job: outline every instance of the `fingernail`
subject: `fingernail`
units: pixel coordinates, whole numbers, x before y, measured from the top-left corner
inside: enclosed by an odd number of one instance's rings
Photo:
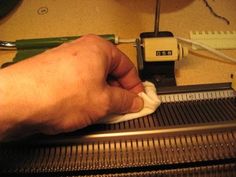
[[[143,99],[141,97],[137,96],[138,97],[135,97],[132,105],[131,112],[136,112],[140,111],[143,107],[144,103],[143,104]]]

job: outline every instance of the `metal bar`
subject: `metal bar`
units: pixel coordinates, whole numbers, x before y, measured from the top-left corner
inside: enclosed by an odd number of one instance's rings
[[[133,131],[127,132],[129,131],[119,132],[103,133],[87,135],[81,138],[87,139],[100,138],[105,138],[124,137],[122,138],[129,136],[140,136],[155,135],[159,134],[158,135],[176,134],[189,132],[188,133],[194,132],[193,133],[199,132],[203,133],[205,131],[210,132],[214,132],[214,130],[218,131],[223,130],[228,130],[226,131],[232,130],[236,130],[236,121],[230,121],[226,122],[222,122],[222,124],[221,125],[218,121],[216,124],[207,124],[188,126],[177,127],[175,126],[172,128],[164,128],[149,130],[137,131]]]
[[[212,84],[206,84],[188,85],[181,86],[165,87],[160,87],[157,89],[158,94],[168,94],[181,93],[198,92],[208,91],[223,90],[232,89],[231,87],[231,83],[216,83]]]
[[[155,15],[155,21],[154,32],[155,36],[158,36],[159,31],[159,27],[160,15],[160,1],[162,0],[156,0],[156,4]]]
[[[0,48],[11,49],[16,47],[16,46],[15,42],[5,41],[0,41]]]

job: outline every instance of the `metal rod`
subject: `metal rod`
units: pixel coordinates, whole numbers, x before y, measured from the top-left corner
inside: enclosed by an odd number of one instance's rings
[[[16,46],[15,42],[5,41],[0,41],[0,46],[1,48],[5,48],[8,49],[6,48],[12,49],[10,48],[15,48]]]
[[[159,27],[160,15],[160,4],[161,6],[160,1],[162,0],[156,0],[156,4],[155,15],[155,21],[154,32],[155,36],[157,36],[159,31]]]
[[[203,133],[204,132],[211,132],[211,133],[215,132],[219,132],[228,130],[229,131],[234,130],[235,132],[236,128],[236,122],[234,119],[233,121],[223,122],[221,124],[217,123],[207,124],[202,124],[189,126],[187,125],[180,127],[175,126],[168,128],[162,128],[149,130],[137,131],[132,131],[126,132],[124,131],[120,132],[102,133],[87,135],[81,138],[87,139],[100,138],[105,138],[124,137],[122,138],[129,136],[137,136],[158,135],[158,136],[162,135],[167,136],[165,135],[175,134],[173,135],[182,134],[188,134],[192,133],[195,134],[199,132]]]

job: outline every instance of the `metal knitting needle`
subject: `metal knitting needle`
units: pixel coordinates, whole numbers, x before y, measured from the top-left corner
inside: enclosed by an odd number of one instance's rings
[[[160,13],[160,1],[162,0],[156,0],[156,4],[155,15],[155,22],[154,31],[154,35],[157,36],[159,32],[159,27]]]

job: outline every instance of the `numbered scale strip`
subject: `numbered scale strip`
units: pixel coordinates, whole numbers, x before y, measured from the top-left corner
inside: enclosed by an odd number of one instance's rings
[[[29,138],[24,141],[11,143],[4,143],[0,144],[0,176],[15,176],[20,175],[35,176],[49,176],[58,175],[62,176],[91,175],[98,175],[114,173],[114,169],[119,174],[125,173],[138,174],[148,174],[154,171],[157,174],[162,172],[168,174],[176,170],[182,174],[191,169],[200,171],[205,168],[211,171],[207,174],[213,173],[217,169],[225,169],[224,172],[232,171],[235,167],[236,157],[236,101],[235,92],[227,86],[223,85],[223,87],[217,87],[211,90],[202,86],[196,89],[196,87],[187,88],[190,92],[186,92],[186,87],[180,87],[173,89],[159,90],[159,95],[163,103],[154,114],[134,120],[112,125],[97,125],[69,134],[54,136],[36,136]]]
[[[189,93],[173,94],[169,94],[161,95],[159,96],[162,103],[180,102],[185,101],[195,101],[206,100],[219,99],[234,98],[236,95],[236,93],[232,90],[218,90],[220,91],[215,91],[199,92]]]

